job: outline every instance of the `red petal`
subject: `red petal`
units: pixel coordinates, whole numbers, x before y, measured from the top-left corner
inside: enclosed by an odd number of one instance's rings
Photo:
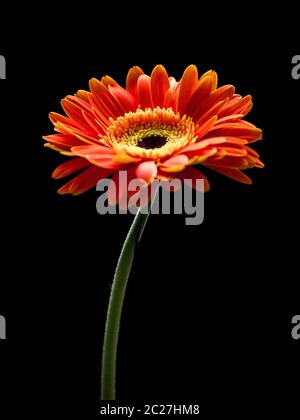
[[[150,77],[146,75],[143,75],[139,77],[137,85],[137,91],[139,102],[139,103],[143,109],[150,107],[152,107],[151,88],[151,81]]]
[[[168,75],[165,69],[162,65],[157,65],[153,70],[151,76],[151,90],[153,106],[155,107],[158,106],[162,107],[164,103],[165,96],[170,86],[169,82]]]

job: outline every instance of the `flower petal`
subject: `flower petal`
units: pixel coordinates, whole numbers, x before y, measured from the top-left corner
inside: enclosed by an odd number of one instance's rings
[[[191,66],[187,67],[183,74],[182,78],[180,82],[179,92],[177,104],[177,110],[182,116],[185,112],[185,108],[188,101],[198,80],[198,74],[197,67],[193,65],[189,65]]]
[[[237,169],[233,169],[220,167],[218,165],[206,164],[206,166],[221,174],[226,176],[232,179],[245,184],[252,184],[252,180],[246,175],[244,173]]]
[[[102,115],[103,114],[106,118],[116,118],[124,113],[123,112],[122,108],[112,95],[110,93],[106,86],[97,79],[94,78],[90,80],[89,84],[92,95],[93,102],[96,106]]]
[[[127,113],[131,111],[135,111],[137,108],[137,102],[134,96],[129,92],[123,88],[119,86],[114,86],[110,85],[108,88],[111,94],[116,100],[122,108],[123,112],[123,113]]]
[[[199,80],[200,81],[205,78],[205,77],[210,76],[212,80],[212,91],[214,91],[217,87],[218,82],[218,78],[217,74],[214,70],[210,70],[203,74]]]
[[[113,172],[110,170],[104,169],[92,166],[84,171],[66,184],[58,190],[58,194],[66,194],[68,193],[74,195],[78,195],[90,189],[96,185],[98,181],[109,176]]]
[[[77,146],[84,144],[84,143],[74,136],[62,134],[52,134],[54,135],[43,136],[43,139],[47,141],[51,144],[59,148],[60,148],[68,150],[72,147]]]
[[[199,81],[193,92],[191,96],[188,100],[185,109],[185,113],[193,118],[194,115],[197,111],[197,109],[199,105],[210,93],[212,88],[212,79],[209,75]]]
[[[52,176],[55,179],[59,179],[67,176],[79,170],[87,167],[91,165],[90,164],[86,159],[82,158],[74,158],[76,159],[72,159],[65,162],[60,165],[53,171]]]
[[[140,76],[144,74],[144,73],[140,67],[136,66],[133,66],[129,71],[127,75],[126,84],[126,90],[132,94],[136,99],[137,97],[137,83]]]
[[[228,98],[229,99],[231,98],[234,93],[234,86],[230,85],[226,85],[217,89],[213,92],[199,104],[199,105],[193,116],[193,120],[194,120],[196,124],[204,114],[209,111],[211,107],[212,107],[219,102],[224,100]]]
[[[119,86],[117,82],[112,78],[111,77],[106,75],[101,78],[101,83],[108,88],[110,86]]]
[[[161,65],[157,65],[153,70],[151,76],[151,86],[152,102],[154,107],[158,106],[162,107],[164,103],[165,96],[170,86],[167,72],[163,66]]]
[[[137,177],[143,179],[147,182],[148,182],[156,177],[157,171],[157,167],[154,161],[146,161],[137,165],[136,169],[136,173]]]
[[[233,122],[225,123],[217,125],[210,130],[210,134],[214,136],[225,136],[240,137],[245,139],[249,141],[253,141],[261,139],[262,131],[258,128],[252,124],[248,123],[242,120],[238,122]]]
[[[148,108],[153,106],[152,102],[151,93],[151,81],[150,77],[146,75],[143,75],[139,77],[137,85],[137,93],[139,101],[139,105],[140,104],[142,109]]]
[[[221,144],[226,142],[226,138],[224,137],[213,137],[205,140],[201,140],[193,144],[191,144],[182,149],[181,152],[197,151],[207,147],[213,145]]]
[[[182,154],[178,154],[178,155],[172,157],[163,162],[160,166],[160,169],[165,172],[177,172],[181,171],[185,168],[189,161],[188,157],[186,155]]]
[[[206,123],[199,127],[197,131],[197,135],[199,139],[203,138],[208,133],[212,130],[213,127],[216,122],[218,117],[216,116],[212,116]],[[218,137],[218,135],[214,135],[213,137]],[[220,136],[221,138],[221,135]]]
[[[245,115],[249,113],[253,105],[251,95],[246,96],[242,98],[242,97],[233,98],[228,104],[220,113],[220,118],[226,117],[226,116],[234,114],[241,114]]]

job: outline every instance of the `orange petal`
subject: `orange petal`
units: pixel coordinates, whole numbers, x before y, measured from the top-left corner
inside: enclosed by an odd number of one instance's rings
[[[66,194],[68,193],[74,195],[78,195],[90,189],[96,185],[98,181],[109,176],[113,172],[110,170],[104,169],[92,166],[84,171],[66,184],[58,190],[58,194]]]
[[[216,103],[211,107],[210,107],[206,113],[202,115],[200,119],[199,118],[197,124],[200,126],[206,123],[211,117],[215,115],[218,116],[219,112],[223,110],[223,109],[226,105],[228,103],[228,99],[226,99]],[[217,120],[216,123],[218,122]]]
[[[214,170],[219,173],[224,175],[232,179],[245,184],[252,184],[252,180],[249,177],[239,170],[232,169],[220,167],[218,165],[206,164],[206,166]]]
[[[242,157],[247,155],[247,151],[242,147],[239,147],[238,145],[235,147],[231,147],[226,145],[222,145],[218,147],[218,149],[224,151],[226,155],[231,156],[238,157]]]
[[[217,120],[217,116],[213,116],[204,124],[198,128],[197,133],[198,139],[200,139],[206,135],[207,133],[211,131],[213,127]],[[215,135],[212,137],[220,137],[223,135]]]
[[[147,107],[152,107],[151,88],[151,81],[150,77],[146,75],[143,75],[139,77],[137,85],[137,92],[139,103],[140,104],[142,109],[149,108]]]
[[[77,146],[72,148],[72,151],[80,156],[87,158],[90,156],[92,156],[113,155],[114,154],[111,148],[100,145],[86,145],[84,146]]]
[[[112,78],[111,77],[106,75],[101,78],[101,82],[108,88],[110,86],[119,86],[117,82]]]
[[[136,66],[135,66],[131,68],[128,73],[126,83],[126,90],[128,90],[136,99],[137,97],[137,83],[140,76],[144,74],[144,73],[140,67]]]
[[[87,131],[88,134],[93,135],[97,134],[86,122],[86,121],[83,116],[82,112],[83,110],[81,106],[79,106],[75,103],[71,102],[68,98],[64,98],[61,102],[63,108],[65,112],[72,121],[73,123],[75,122],[80,126],[81,130],[86,131]]]
[[[245,115],[250,112],[251,108],[253,106],[251,94],[246,96],[242,98],[242,97],[233,98],[228,104],[222,111],[220,114],[220,118],[225,117],[229,115],[236,114],[241,114]]]
[[[218,125],[224,123],[233,122],[237,122],[245,115],[241,114],[231,114],[233,115],[226,116],[218,119],[218,122],[217,120],[216,125]]]
[[[88,92],[82,91],[78,91],[76,95],[75,93],[75,96],[69,95],[64,99],[66,99],[72,103],[76,104],[76,105],[87,112],[92,112],[90,104],[89,97],[91,94]],[[83,99],[81,96],[82,95],[79,95],[79,92],[85,92],[85,95]]]
[[[77,90],[76,97],[80,99],[85,102],[89,103],[89,98],[90,92],[83,90],[79,90],[78,92]]]
[[[210,70],[203,74],[199,80],[200,81],[206,77],[209,76],[212,78],[212,91],[214,91],[217,87],[218,81],[218,77],[216,72],[212,70]]]
[[[157,65],[153,70],[151,76],[151,86],[152,102],[154,107],[158,106],[162,107],[164,103],[165,96],[170,86],[167,72],[163,66],[161,65]]]
[[[121,163],[121,164],[114,162],[115,153],[109,148],[104,146],[98,145],[93,146],[80,146],[72,148],[72,152],[78,156],[86,158],[89,162],[101,168],[113,169],[117,169],[125,164]]]
[[[191,152],[186,152],[189,159],[189,165],[195,165],[201,163],[202,163],[212,156],[216,154],[218,151],[218,149],[214,147],[210,147],[208,148]]]
[[[99,124],[99,122],[92,113],[86,113],[84,110],[83,112],[83,116],[88,125],[90,125],[93,129],[96,134],[97,132],[97,139],[99,135],[100,134],[104,135],[106,132],[106,126],[104,126],[101,124]]]
[[[76,159],[72,159],[65,162],[60,165],[53,171],[52,176],[55,179],[59,179],[67,176],[75,172],[88,166],[90,166],[90,164],[86,159],[82,158],[74,158]]]
[[[212,87],[212,78],[209,76],[207,76],[198,82],[198,83],[191,96],[188,100],[185,109],[185,113],[193,118],[194,114],[198,113],[197,112],[197,109],[200,103],[210,94]]]
[[[172,108],[175,112],[176,110],[176,97],[174,93],[171,88],[166,92],[163,105],[163,108]]]
[[[225,123],[217,125],[210,130],[210,133],[215,136],[222,136],[241,137],[249,141],[253,141],[261,139],[262,131],[253,125],[244,121],[240,121],[238,122],[233,122]]]
[[[108,89],[97,79],[94,78],[90,80],[89,84],[92,96],[100,111],[102,113],[108,118],[111,117],[116,118],[121,115],[122,115],[123,111],[121,107],[115,99],[110,93]]]
[[[193,65],[189,65],[191,66],[187,67],[183,74],[180,84],[178,99],[177,104],[177,111],[181,114],[183,115],[185,110],[186,105],[189,99],[198,80],[198,74],[197,67]]]
[[[119,86],[109,86],[109,91],[119,104],[122,107],[123,113],[127,113],[131,111],[135,111],[137,108],[137,102],[136,100],[130,92]]]
[[[120,153],[116,153],[113,158],[113,162],[119,164],[127,164],[140,161],[141,160],[140,158],[136,158],[124,153],[125,154]]]
[[[234,93],[234,86],[230,85],[226,85],[217,89],[213,92],[204,100],[198,105],[197,109],[194,114],[193,120],[197,123],[199,119],[215,105],[215,104],[228,98],[230,99]]]
[[[201,140],[193,144],[191,144],[182,149],[181,152],[183,152],[196,151],[207,147],[213,145],[221,144],[226,142],[226,138],[222,137],[213,137],[205,140]]]
[[[205,163],[205,165],[211,167],[209,166],[214,165],[219,168],[236,169],[234,170],[241,169],[247,169],[247,168],[255,166],[255,165],[249,162],[247,157],[245,158],[241,157],[223,156],[220,160],[218,157],[212,156],[212,157],[208,159]]]
[[[74,136],[62,134],[52,134],[54,135],[43,136],[43,139],[56,146],[60,148],[66,149],[70,149],[71,147],[78,146],[83,144],[84,143]]]

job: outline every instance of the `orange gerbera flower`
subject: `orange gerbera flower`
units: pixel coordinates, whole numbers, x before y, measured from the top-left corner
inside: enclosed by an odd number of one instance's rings
[[[118,185],[118,171],[126,170],[129,178],[141,178],[149,184],[155,179],[204,179],[205,190],[209,189],[209,184],[204,174],[193,166],[200,164],[236,180],[248,184],[252,180],[241,171],[253,167],[264,167],[258,156],[247,144],[261,139],[262,131],[243,119],[252,107],[251,95],[243,97],[235,93],[235,86],[227,85],[217,88],[217,74],[210,70],[198,78],[198,70],[193,64],[186,68],[180,81],[168,76],[164,66],[158,65],[153,69],[151,76],[145,75],[139,67],[132,67],[128,73],[125,89],[108,76],[90,81],[90,92],[81,90],[74,96],[68,96],[62,100],[62,106],[67,116],[51,113],[50,118],[58,133],[44,137],[47,146],[68,156],[75,157],[57,167],[53,173],[55,179],[66,177],[80,171],[77,175],[57,191],[62,194],[68,193],[77,195],[95,186],[98,180],[111,176]]]

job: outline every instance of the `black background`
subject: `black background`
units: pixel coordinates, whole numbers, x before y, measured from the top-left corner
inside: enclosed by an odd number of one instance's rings
[[[205,15],[190,22],[181,19],[180,10],[171,22],[165,18],[150,22],[141,11],[138,19],[122,20],[122,13],[108,12],[89,22],[93,9],[88,14],[65,23],[57,17],[49,26],[41,18],[31,32],[27,21],[16,37],[16,23],[6,30],[5,38],[10,43],[0,51],[7,59],[7,80],[1,80],[2,196],[3,269],[1,279],[0,313],[7,319],[7,340],[1,340],[1,406],[6,402],[11,416],[16,410],[37,415],[49,413],[70,417],[77,412],[94,419],[99,406],[101,350],[106,310],[115,264],[133,216],[98,215],[95,210],[96,192],[92,191],[78,197],[58,196],[56,191],[62,183],[51,179],[51,172],[64,159],[58,154],[43,147],[42,135],[53,133],[48,117],[50,111],[60,112],[59,99],[80,89],[88,89],[88,79],[108,74],[123,84],[129,67],[139,64],[148,75],[157,63],[165,65],[169,73],[179,79],[187,65],[194,62],[201,73],[212,68],[218,72],[220,85],[232,83],[242,95],[253,94],[254,107],[247,119],[263,129],[263,141],[254,146],[267,166],[262,170],[250,170],[253,186],[241,185],[212,172],[205,171],[213,186],[205,198],[205,220],[201,226],[185,226],[183,216],[151,216],[147,225],[130,278],[123,315],[118,358],[118,395],[120,400],[191,402],[199,403],[203,412],[241,414],[248,411],[269,413],[273,409],[292,407],[298,392],[293,381],[299,377],[299,342],[291,338],[291,318],[299,312],[298,238],[299,234],[298,214],[299,114],[300,81],[291,78],[291,58],[300,52],[291,30],[282,32],[279,22],[271,26],[258,20],[246,24],[241,17],[235,25],[204,25]]]

